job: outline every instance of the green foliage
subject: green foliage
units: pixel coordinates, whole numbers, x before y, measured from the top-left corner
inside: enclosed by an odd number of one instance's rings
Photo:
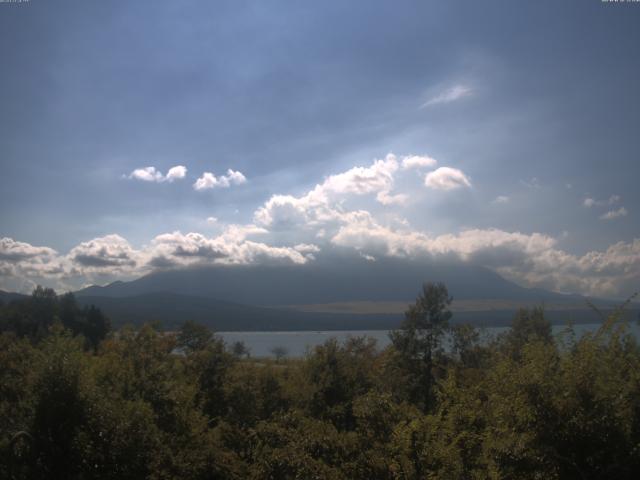
[[[33,292],[31,297],[25,300],[14,301],[7,305],[0,305],[0,331],[12,332],[21,337],[25,337],[37,342],[47,336],[51,326],[58,321],[75,335],[81,335],[85,338],[88,347],[97,348],[98,344],[107,336],[111,328],[109,319],[95,306],[79,307],[73,294],[68,293],[58,297],[53,290],[38,286]]]
[[[449,309],[452,300],[444,284],[436,284],[428,283],[423,285],[422,293],[418,297],[415,303],[405,312],[405,319],[400,329],[392,332],[390,336],[396,353],[395,358],[395,374],[402,377],[401,387],[403,396],[426,411],[432,408],[434,400],[434,389],[438,356],[442,354],[442,339],[449,327],[448,323],[452,315]]]
[[[353,402],[355,398],[366,393],[373,385],[373,368],[375,355],[375,342],[362,338],[355,337],[348,340],[344,346],[340,346],[335,339],[330,339],[323,345],[316,347],[312,354],[308,356],[304,370],[307,383],[311,386],[308,407],[312,415],[318,418],[329,420],[338,428],[342,430],[354,428]]]
[[[182,325],[177,338],[177,346],[189,353],[203,350],[210,346],[214,338],[213,334],[209,328],[191,321],[187,321]]]
[[[38,288],[27,304],[2,306],[2,320],[21,319],[0,334],[0,479],[184,479],[349,479],[484,478],[555,479],[636,478],[640,462],[640,348],[617,312],[596,332],[577,339],[569,327],[560,340],[553,337],[541,309],[521,310],[509,332],[488,343],[470,325],[448,328],[450,299],[444,286],[427,284],[400,330],[393,334],[394,344],[380,353],[372,340],[354,337],[341,344],[333,338],[298,360],[250,359],[227,350],[219,338],[196,324],[186,324],[177,336],[160,332],[150,326],[122,329],[89,349],[75,322],[85,322],[91,315],[75,306],[75,299]],[[447,331],[450,349],[444,348]]]

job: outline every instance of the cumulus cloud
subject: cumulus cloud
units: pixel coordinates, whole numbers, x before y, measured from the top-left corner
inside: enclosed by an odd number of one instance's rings
[[[329,176],[320,184],[316,185],[314,189],[299,197],[288,195],[274,195],[254,213],[254,218],[257,223],[275,230],[286,230],[302,225],[306,228],[315,228],[322,224],[343,221],[344,215],[357,214],[357,212],[345,213],[339,202],[348,196],[360,196],[376,193],[375,200],[384,205],[404,203],[408,197],[404,194],[392,194],[391,191],[394,187],[394,176],[399,168],[399,163],[395,155],[389,154],[382,160],[376,160],[368,167],[355,167],[342,173]]]
[[[409,169],[431,167],[436,166],[438,161],[428,156],[422,156],[412,155],[403,158],[402,163],[402,168],[406,170]]]
[[[171,182],[177,179],[180,179],[185,178],[187,172],[187,168],[185,166],[179,165],[177,166],[171,167],[167,173],[166,177],[165,177],[167,181]]]
[[[24,242],[16,241],[10,238],[5,237],[0,239],[0,261],[14,262],[27,260],[32,261],[46,260],[55,256],[57,252],[51,248],[34,246]]]
[[[434,105],[450,103],[458,100],[468,96],[472,94],[472,90],[470,87],[463,85],[459,84],[451,87],[434,96],[428,100],[423,104],[421,108],[426,108]]]
[[[471,183],[469,179],[461,170],[449,167],[441,167],[427,174],[425,178],[425,185],[431,188],[441,190],[451,190],[463,187],[471,187]]]
[[[226,175],[216,176],[210,172],[204,172],[202,176],[193,184],[193,188],[198,191],[217,188],[228,188],[232,185],[240,185],[246,183],[247,179],[241,172],[230,169],[228,169]]]
[[[341,173],[328,176],[324,181],[302,196],[297,197],[289,195],[274,195],[254,212],[255,223],[268,227],[273,230],[285,230],[295,228],[317,228],[323,224],[348,222],[350,218],[368,216],[368,212],[363,210],[347,211],[342,204],[343,200],[353,197],[372,195],[379,204],[386,206],[407,204],[410,196],[406,193],[394,193],[396,177],[406,170],[436,165],[437,161],[427,156],[405,156],[400,159],[390,152],[384,159],[376,159],[368,166],[358,166]],[[457,169],[448,169],[460,173],[465,181],[470,184],[465,175]]]
[[[616,295],[640,281],[640,238],[629,242],[619,242],[602,251],[593,251],[581,256],[576,256],[559,249],[555,237],[538,233],[507,232],[497,229],[468,229],[456,233],[434,236],[407,228],[395,228],[379,223],[370,215],[350,215],[350,222],[342,224],[328,239],[324,246],[301,242],[292,246],[277,246],[251,239],[254,235],[268,235],[269,231],[254,225],[229,225],[220,236],[210,237],[194,232],[183,234],[178,231],[157,236],[147,245],[136,251],[124,238],[117,235],[109,235],[81,243],[64,256],[54,250],[8,239],[1,241],[3,255],[0,261],[0,288],[31,289],[36,283],[47,284],[63,289],[80,286],[97,281],[104,283],[119,278],[132,278],[156,269],[195,265],[277,263],[303,264],[314,260],[314,254],[333,246],[353,249],[360,257],[370,260],[385,256],[431,259],[443,258],[487,266],[518,283],[564,291],[595,295]]]
[[[163,181],[164,177],[161,172],[157,171],[155,167],[149,166],[150,167],[139,168],[132,171],[128,178],[140,180],[150,182],[159,182]]]
[[[36,283],[47,284],[61,289],[136,277],[154,270],[199,265],[267,264],[272,263],[303,264],[331,254],[332,250],[353,250],[354,255],[372,261],[389,255],[417,259],[444,259],[486,266],[524,285],[605,296],[627,291],[630,285],[640,283],[640,239],[615,244],[603,251],[593,251],[579,257],[558,248],[558,238],[538,232],[513,232],[488,228],[471,228],[437,236],[414,228],[388,205],[407,202],[409,190],[398,191],[398,184],[404,187],[414,180],[416,190],[422,190],[413,169],[433,166],[432,162],[413,156],[399,158],[391,154],[382,159],[329,176],[303,195],[274,195],[254,211],[254,223],[229,225],[209,219],[208,223],[216,223],[219,234],[210,236],[195,232],[184,233],[176,231],[159,235],[143,246],[135,248],[119,235],[108,235],[80,243],[66,254],[61,254],[50,248],[35,246],[8,238],[0,239],[0,287],[30,288]],[[432,188],[448,189],[471,186],[471,182],[461,171],[450,167],[441,167],[425,176],[425,183]],[[217,183],[242,183],[243,174],[230,170],[222,177],[215,177]],[[611,215],[621,216],[627,213],[622,207]],[[494,202],[505,203],[504,196],[499,196]],[[367,211],[367,202],[377,207]],[[620,198],[606,201],[618,203]]]
[[[344,225],[331,240],[336,245],[355,248],[361,255],[378,256],[382,255],[415,258],[446,258],[486,266],[512,280],[525,285],[598,296],[615,296],[628,291],[629,286],[640,283],[640,239],[635,239],[631,242],[619,242],[603,252],[593,251],[581,256],[575,256],[557,248],[557,239],[540,233],[525,234],[520,232],[508,232],[497,229],[472,229],[453,234],[447,234],[433,237],[423,233],[410,230],[395,230],[370,221],[361,224]]]
[[[187,170],[186,166],[179,165],[170,168],[166,176],[154,167],[150,166],[136,169],[127,177],[130,179],[134,179],[149,182],[161,183],[166,181],[170,183],[178,179],[182,179],[186,176]]]
[[[73,248],[65,255],[46,247],[37,247],[8,238],[2,239],[0,263],[0,288],[22,291],[27,291],[37,284],[51,286],[61,290],[76,289],[88,284],[105,283],[119,279],[129,279],[138,277],[154,270],[199,265],[210,265],[223,264],[227,265],[280,263],[303,264],[314,259],[313,254],[319,251],[319,247],[313,244],[297,244],[293,246],[276,246],[254,240],[253,236],[266,234],[266,229],[253,225],[227,225],[219,236],[210,237],[194,232],[184,234],[179,231],[157,235],[149,244],[135,250],[122,236],[113,234],[83,242]]]
[[[599,217],[602,220],[612,220],[621,217],[626,216],[628,213],[626,209],[627,208],[622,207],[618,208],[619,209],[609,211]]]
[[[65,263],[69,263],[71,268],[67,271],[68,275],[79,274],[125,274],[125,275],[134,273],[139,262],[140,252],[136,251],[124,238],[115,234],[96,238],[82,243],[71,249],[65,259]]]

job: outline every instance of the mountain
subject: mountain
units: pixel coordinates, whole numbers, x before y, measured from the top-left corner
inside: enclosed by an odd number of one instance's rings
[[[189,320],[204,324],[217,331],[272,331],[295,330],[345,330],[386,329],[397,328],[402,316],[395,314],[343,314],[302,312],[291,310],[248,306],[207,298],[168,293],[150,293],[128,297],[82,296],[77,298],[80,305],[94,305],[101,309],[112,321],[116,327],[126,324],[136,324],[159,321],[164,329],[172,330],[178,328],[184,322]]]
[[[403,318],[402,309],[395,313],[344,313],[314,312],[286,309],[249,306],[207,298],[168,293],[151,293],[127,297],[85,296],[78,297],[78,302],[82,305],[96,305],[112,320],[113,325],[117,328],[125,324],[139,325],[148,322],[159,321],[164,329],[175,330],[185,321],[190,320],[206,325],[216,331],[274,331],[337,330],[386,330],[398,328]],[[509,326],[516,308],[503,308],[490,310],[464,311],[454,311],[452,323],[470,323],[480,326]],[[601,320],[595,312],[580,306],[546,311],[547,317],[552,323],[563,324],[570,320],[575,323],[596,323]],[[628,312],[630,316],[637,316],[636,312]]]
[[[415,298],[424,282],[431,281],[440,281],[445,283],[454,299],[498,299],[534,302],[574,302],[582,297],[565,295],[538,289],[524,288],[506,280],[497,274],[483,267],[460,265],[424,264],[394,259],[385,259],[374,262],[364,261],[347,261],[334,264],[291,266],[225,266],[159,271],[129,282],[116,282],[103,287],[93,286],[77,292],[77,296],[124,297],[159,292],[164,292],[208,298],[247,305],[266,306],[297,305],[360,301],[410,301]]]
[[[395,259],[385,259],[374,262],[347,260],[337,262],[298,266],[222,266],[159,271],[129,282],[118,281],[104,287],[94,286],[75,292],[80,303],[97,305],[117,324],[160,320],[165,328],[174,328],[186,320],[198,321],[218,330],[328,330],[388,329],[397,327],[408,304],[414,300],[425,281],[444,281],[453,297],[454,321],[490,325],[508,325],[518,307],[545,304],[550,321],[563,323],[570,319],[576,323],[600,321],[598,316],[587,307],[584,297],[522,287],[485,268],[467,265],[427,264]],[[603,308],[611,308],[612,302],[598,302]]]
[[[8,292],[0,290],[0,303],[7,304],[15,300],[21,300],[27,298],[27,295],[19,294],[21,293]]]

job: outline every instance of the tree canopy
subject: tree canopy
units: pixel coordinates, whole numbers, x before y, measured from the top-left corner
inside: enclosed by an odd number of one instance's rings
[[[389,345],[381,351],[370,338],[356,337],[341,343],[333,339],[309,351],[304,358],[248,358],[208,330],[187,321],[177,336],[146,325],[92,338],[90,325],[105,325],[102,315],[77,306],[72,296],[60,296],[41,288],[23,303],[0,306],[0,479],[184,479],[288,479],[311,478],[336,479],[501,478],[538,479],[633,479],[640,469],[640,347],[621,317],[608,319],[596,332],[579,337],[569,328],[554,337],[542,309],[521,310],[515,317],[511,331],[486,341],[472,325],[449,327],[451,298],[443,284],[426,284]]]

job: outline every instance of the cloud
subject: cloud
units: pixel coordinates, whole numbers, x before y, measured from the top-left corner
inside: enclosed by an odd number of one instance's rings
[[[193,265],[225,265],[278,263],[303,264],[314,260],[314,254],[335,247],[352,248],[356,255],[370,260],[386,256],[395,256],[416,259],[447,259],[481,265],[491,268],[510,279],[526,285],[600,296],[617,295],[640,282],[640,238],[629,242],[619,242],[602,251],[593,251],[581,256],[575,256],[557,248],[557,240],[551,236],[538,233],[509,232],[498,229],[468,229],[456,233],[433,236],[406,227],[396,228],[379,223],[371,215],[344,212],[350,218],[322,245],[299,243],[292,246],[277,246],[249,239],[256,235],[269,235],[266,229],[253,225],[228,225],[220,236],[210,237],[194,232],[183,234],[178,231],[157,236],[148,245],[136,251],[124,238],[117,235],[109,235],[81,243],[65,255],[58,254],[55,250],[5,238],[1,243],[4,255],[0,261],[0,288],[27,291],[37,283],[53,286],[59,289],[77,288],[86,284],[140,276],[153,270]],[[23,252],[8,255],[6,250]]]
[[[589,197],[584,199],[583,204],[586,208],[590,208],[595,206],[599,207],[604,206],[609,206],[613,205],[617,203],[621,200],[621,196],[615,194],[610,196],[608,200],[597,200],[593,198]]]
[[[150,167],[139,168],[132,171],[128,178],[133,179],[150,182],[162,182],[164,178],[163,175],[152,166],[148,166]]]
[[[99,270],[106,267],[112,270],[117,269],[127,269],[135,266],[137,253],[125,239],[118,235],[113,234],[102,237],[96,238],[87,242],[83,242],[72,249],[69,253],[70,260],[84,268],[95,269]]]
[[[508,196],[502,195],[498,195],[492,202],[492,203],[497,204],[506,204],[510,202],[510,198]]]
[[[627,208],[621,207],[618,209],[609,211],[599,217],[600,219],[605,220],[612,220],[621,217],[626,216],[628,213],[626,209]]]
[[[15,262],[28,260],[31,261],[37,261],[44,259],[53,258],[57,253],[56,251],[50,248],[33,246],[27,243],[16,241],[10,238],[5,237],[0,239],[0,261]]]
[[[539,190],[542,186],[538,178],[537,177],[533,177],[529,180],[521,180],[520,183],[526,187],[533,190]]]
[[[177,166],[171,167],[167,173],[166,177],[165,177],[167,181],[171,182],[177,179],[181,179],[185,177],[187,172],[187,168],[185,166],[179,165]]]
[[[558,238],[539,232],[513,232],[492,228],[467,228],[457,232],[435,235],[416,229],[394,209],[384,207],[408,200],[408,195],[421,190],[413,168],[420,168],[430,162],[390,154],[365,166],[357,166],[329,176],[301,196],[275,194],[254,211],[254,224],[226,224],[216,221],[218,234],[210,236],[195,232],[184,233],[177,231],[162,234],[136,249],[123,237],[113,234],[82,242],[63,255],[52,249],[6,238],[0,239],[0,288],[27,289],[38,283],[63,289],[141,276],[154,270],[199,265],[237,265],[283,263],[296,265],[317,261],[338,252],[352,251],[354,255],[371,261],[384,257],[402,257],[425,261],[443,259],[486,266],[512,280],[525,285],[600,296],[617,295],[640,282],[640,239],[617,243],[602,251],[593,251],[579,257],[558,248]],[[426,175],[424,183],[433,188],[447,189],[470,186],[471,182],[461,171],[450,167],[442,167]],[[229,184],[243,178],[230,170],[224,177]],[[610,214],[612,218],[626,214],[626,210],[622,207]],[[411,187],[411,180],[418,191],[397,190],[398,186]],[[506,196],[499,196],[493,202],[504,203]],[[620,197],[612,196],[607,202],[618,202]]]
[[[406,204],[410,197],[407,193],[394,193],[396,178],[411,169],[436,165],[436,160],[430,157],[412,155],[399,158],[391,152],[383,159],[376,159],[368,166],[357,166],[338,174],[331,175],[305,194],[298,197],[280,194],[274,195],[254,212],[254,221],[273,230],[290,230],[295,228],[314,229],[325,224],[340,224],[348,221],[352,217],[360,217],[370,215],[367,211],[361,210],[347,211],[342,203],[350,198],[375,194],[374,199],[380,204],[385,206]],[[454,169],[447,169],[456,172],[462,172]],[[462,174],[467,183],[468,179]]]
[[[463,187],[471,187],[471,183],[469,179],[461,170],[449,167],[441,167],[427,174],[425,178],[425,185],[431,188],[441,190],[451,190]]]
[[[154,259],[163,258],[165,262],[171,262],[184,266],[196,264],[202,265],[221,264],[230,265],[264,263],[283,263],[305,264],[310,258],[306,255],[313,251],[315,246],[308,245],[301,249],[299,245],[295,247],[272,246],[265,243],[248,240],[249,236],[266,233],[264,229],[251,225],[229,225],[221,235],[211,238],[198,233],[191,233],[183,234],[178,231],[157,236],[153,241],[150,250]]]
[[[188,169],[180,164],[169,169],[165,177],[158,169],[157,171],[155,167],[151,166],[136,169],[127,177],[130,179],[134,179],[149,182],[161,183],[166,181],[170,183],[175,180],[185,178]]]
[[[247,179],[241,172],[230,169],[228,169],[227,174],[216,177],[212,172],[204,172],[202,176],[193,184],[193,188],[198,191],[217,188],[227,188],[233,185],[240,185],[246,183]]]
[[[433,237],[423,233],[410,230],[395,230],[371,221],[359,224],[343,225],[331,240],[337,246],[354,248],[360,255],[434,259],[443,258],[481,265],[492,269],[509,279],[528,286],[598,296],[616,296],[629,293],[629,286],[640,283],[640,239],[635,239],[631,242],[620,242],[607,248],[604,252],[593,251],[581,256],[572,255],[556,247],[558,241],[550,236],[538,233],[526,234],[519,232],[508,232],[497,229],[470,229],[454,234],[447,234]]]
[[[422,104],[421,108],[426,108],[434,105],[450,103],[456,101],[460,99],[468,96],[472,94],[472,89],[466,86],[458,84],[451,87],[443,91],[437,95],[431,98]]]
[[[409,198],[404,194],[392,194],[391,191],[394,187],[394,177],[399,168],[399,164],[395,155],[389,154],[382,160],[376,160],[368,167],[354,167],[342,173],[328,176],[324,181],[305,194],[299,197],[288,195],[274,195],[254,212],[254,221],[273,230],[286,230],[301,226],[305,228],[315,228],[322,224],[343,222],[345,213],[340,201],[351,196],[362,196],[375,193],[376,201],[384,205],[400,204],[405,202]],[[358,215],[357,212],[350,213]]]
[[[429,167],[433,167],[437,164],[437,160],[427,156],[420,156],[412,155],[403,158],[402,163],[402,169],[406,170],[409,169]]]
[[[387,191],[380,191],[376,196],[377,201],[383,205],[403,205],[407,203],[409,196],[405,194],[398,194],[392,195]]]

